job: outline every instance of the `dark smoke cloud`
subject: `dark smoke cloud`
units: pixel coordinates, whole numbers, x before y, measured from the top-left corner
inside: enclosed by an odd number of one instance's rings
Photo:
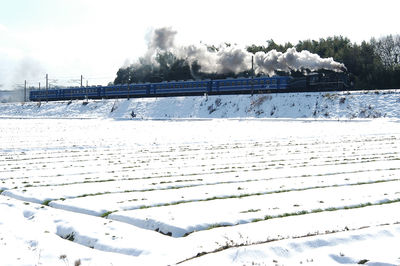
[[[173,28],[171,28],[167,27],[154,30],[153,36],[149,45],[149,48],[154,50],[159,49],[165,51],[175,46],[175,37],[177,33],[178,32],[171,29]]]
[[[169,27],[165,27],[163,28],[155,29],[152,33],[151,38],[148,44],[148,49],[145,55],[142,59],[140,63],[143,64],[157,64],[155,59],[156,55],[162,52],[166,52],[171,50],[175,50],[175,37],[178,32],[173,30]]]

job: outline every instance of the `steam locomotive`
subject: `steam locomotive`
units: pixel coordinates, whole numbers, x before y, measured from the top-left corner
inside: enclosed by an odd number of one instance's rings
[[[91,99],[130,98],[159,97],[184,96],[211,95],[238,94],[269,93],[300,92],[349,90],[347,75],[343,73],[333,73],[329,74],[319,73],[314,73],[303,77],[279,76],[269,77],[263,76],[259,77],[237,78],[232,78],[212,80],[198,80],[176,81],[152,83],[141,83],[117,85],[81,87],[57,88],[37,90],[31,90],[29,96],[30,101],[53,101],[68,100]]]

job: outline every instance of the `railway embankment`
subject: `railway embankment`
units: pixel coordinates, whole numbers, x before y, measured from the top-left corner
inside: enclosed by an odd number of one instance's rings
[[[375,118],[400,118],[400,90],[386,90],[384,91],[369,91],[335,92],[270,94],[210,96],[154,98],[128,99],[105,99],[101,100],[48,102],[0,103],[0,117],[43,118],[101,118],[124,119],[175,119],[240,118],[283,118],[338,119]]]

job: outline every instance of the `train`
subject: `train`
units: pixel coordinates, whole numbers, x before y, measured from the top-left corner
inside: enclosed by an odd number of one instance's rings
[[[320,73],[312,73],[303,77],[281,76],[261,76],[207,80],[166,81],[155,83],[141,83],[99,86],[75,87],[43,89],[34,89],[29,92],[29,101],[54,101],[73,100],[96,99],[131,98],[160,97],[187,96],[212,95],[239,94],[274,93],[295,92],[329,91],[334,90],[347,90],[350,88],[347,77],[344,73],[332,73],[328,74]]]

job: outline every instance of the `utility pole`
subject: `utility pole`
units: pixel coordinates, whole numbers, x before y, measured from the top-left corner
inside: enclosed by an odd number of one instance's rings
[[[24,84],[24,104],[26,101],[26,85],[27,83],[25,79]]]
[[[253,96],[254,91],[253,93],[254,85],[253,87],[254,72],[254,56],[252,56],[252,59],[251,64],[252,68],[251,73],[252,71],[251,76],[251,95]]]
[[[48,84],[49,86],[48,81],[48,74],[46,74],[46,102],[48,102]]]
[[[39,81],[39,107],[41,104],[41,97],[42,99],[41,95],[41,91],[40,93],[41,85]]]
[[[254,76],[254,56],[252,56],[251,66],[251,70],[252,74],[250,75]]]
[[[83,88],[83,75],[81,75],[80,78],[80,87]],[[88,98],[88,92],[86,87],[85,89],[85,100],[89,99]]]

